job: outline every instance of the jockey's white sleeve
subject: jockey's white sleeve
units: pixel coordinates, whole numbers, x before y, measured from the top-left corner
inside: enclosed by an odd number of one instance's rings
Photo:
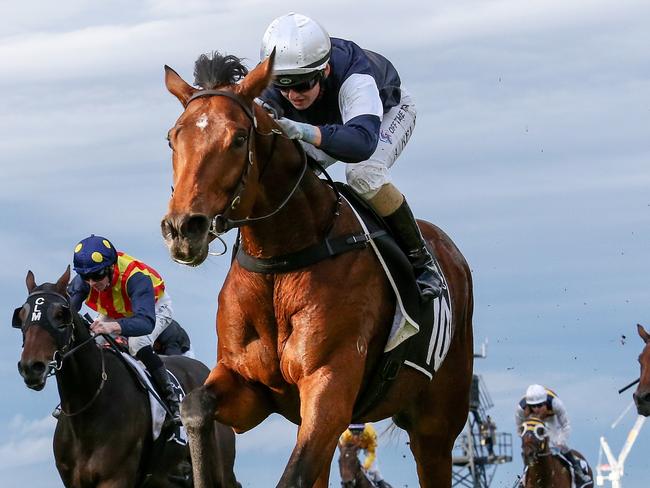
[[[559,398],[555,397],[552,401],[552,408],[555,413],[555,416],[557,424],[557,428],[556,432],[557,436],[556,443],[560,445],[567,446],[568,440],[571,430],[570,422],[567,413],[566,409],[563,403]]]
[[[518,403],[516,407],[515,418],[515,423],[518,435],[519,428],[523,423],[525,419],[524,411]]]

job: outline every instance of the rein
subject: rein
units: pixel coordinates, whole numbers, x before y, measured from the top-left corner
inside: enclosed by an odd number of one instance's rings
[[[301,150],[302,166],[301,171],[294,186],[287,196],[276,209],[265,215],[257,217],[249,217],[242,219],[233,219],[229,218],[230,213],[235,210],[241,201],[241,196],[245,189],[249,172],[255,164],[253,140],[254,142],[254,133],[263,136],[272,136],[282,135],[281,131],[275,128],[268,133],[259,132],[257,120],[251,107],[244,102],[240,97],[230,91],[209,89],[197,91],[189,98],[185,105],[186,107],[195,99],[214,96],[224,96],[236,102],[252,123],[247,140],[247,162],[230,202],[223,213],[215,215],[210,224],[209,232],[217,237],[234,228],[254,222],[265,220],[275,215],[284,208],[297,190],[306,172],[308,165],[305,153]],[[274,143],[271,157],[275,148]],[[299,143],[294,141],[298,148]]]
[[[342,196],[329,174],[321,164],[315,160],[309,161],[305,152],[298,140],[292,140],[301,157],[301,170],[291,190],[275,209],[262,216],[239,219],[232,219],[228,216],[239,205],[246,186],[250,170],[255,165],[254,148],[254,135],[268,136],[273,135],[274,139],[269,159],[271,162],[276,146],[276,136],[284,134],[274,127],[269,133],[259,132],[257,119],[251,107],[239,96],[229,91],[213,89],[196,91],[186,102],[186,108],[194,99],[216,96],[224,96],[237,103],[251,122],[247,142],[247,162],[229,204],[223,212],[212,217],[208,232],[220,240],[224,246],[224,251],[214,255],[223,255],[227,248],[220,236],[234,228],[265,220],[274,216],[284,208],[296,192],[304,178],[310,163],[324,175],[335,195],[333,217],[325,230],[325,241],[293,255],[288,255],[267,259],[247,256],[240,247],[237,257],[241,264],[248,270],[258,272],[282,272],[298,268],[359,247],[365,247],[370,236],[343,236],[338,239],[330,239],[330,235],[342,205]],[[268,163],[259,173],[258,182],[268,167]]]
[[[67,417],[75,416],[87,410],[94,402],[98,397],[104,386],[108,378],[105,368],[105,360],[104,355],[103,348],[100,347],[101,362],[102,366],[101,375],[101,381],[99,386],[92,397],[84,406],[77,410],[73,412],[66,412],[63,408],[61,405],[61,413]],[[71,353],[82,346],[78,346],[69,353]],[[91,339],[95,339],[94,335]],[[87,341],[82,344],[83,346]]]

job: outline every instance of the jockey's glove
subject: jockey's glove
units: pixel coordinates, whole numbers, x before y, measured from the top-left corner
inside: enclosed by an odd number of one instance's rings
[[[305,123],[298,122],[285,118],[281,118],[275,121],[289,139],[294,139],[301,140],[310,144],[314,144],[317,138],[318,127]]]
[[[254,100],[255,103],[260,106],[274,119],[278,119],[281,117],[282,111],[280,108],[273,103],[268,102],[258,97],[257,96]]]

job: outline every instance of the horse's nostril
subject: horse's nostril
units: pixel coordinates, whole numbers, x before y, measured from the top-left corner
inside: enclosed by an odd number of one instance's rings
[[[208,231],[209,227],[209,219],[204,215],[194,215],[187,219],[181,227],[181,233],[186,236],[190,238],[196,237],[200,238],[204,236]]]
[[[645,403],[650,403],[650,392],[644,394],[639,398]]]
[[[39,361],[34,363],[33,363],[30,368],[33,374],[40,375],[44,373],[46,368],[46,367],[45,363]]]

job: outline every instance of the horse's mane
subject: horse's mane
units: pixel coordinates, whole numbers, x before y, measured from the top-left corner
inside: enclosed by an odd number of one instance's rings
[[[234,84],[248,74],[248,70],[242,63],[241,59],[233,55],[223,55],[216,51],[200,55],[195,63],[194,74],[194,84],[204,89],[214,89],[226,85]]]

